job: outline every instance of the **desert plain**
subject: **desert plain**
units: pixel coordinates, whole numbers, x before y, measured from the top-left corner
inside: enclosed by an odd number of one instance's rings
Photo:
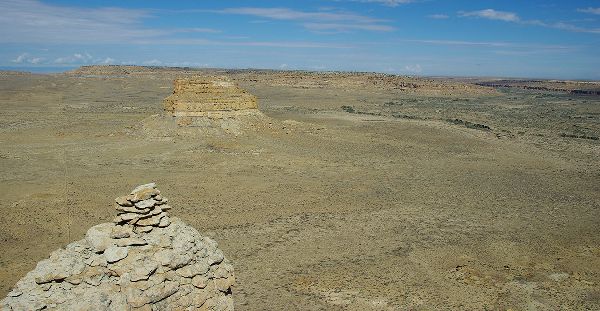
[[[4,297],[14,284],[52,251],[82,237],[90,226],[113,219],[113,198],[141,183],[156,182],[173,205],[173,214],[214,239],[235,267],[236,283],[233,289],[236,310],[600,310],[600,83],[454,78],[416,78],[367,73],[337,73],[102,66],[91,66],[61,74],[0,73],[0,292]],[[222,128],[177,125],[163,111],[162,100],[172,93],[174,78],[209,74],[226,75],[258,98],[259,109],[266,117],[248,121],[229,120]]]

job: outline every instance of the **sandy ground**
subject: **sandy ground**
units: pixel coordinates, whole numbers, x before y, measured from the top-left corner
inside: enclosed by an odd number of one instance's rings
[[[600,141],[592,139],[600,133],[600,97],[503,90],[499,94],[464,97],[426,97],[383,89],[298,88],[243,81],[242,85],[259,97],[261,109],[269,118],[258,126],[243,128],[237,135],[224,133],[205,135],[199,127],[194,135],[160,129],[161,100],[171,92],[171,78],[158,76],[108,78],[28,75],[0,77],[0,294],[5,295],[13,284],[53,250],[82,237],[90,226],[113,219],[113,199],[140,183],[155,181],[174,206],[172,213],[217,240],[236,268],[235,302],[237,310],[507,310],[567,310],[600,309]],[[487,130],[452,121],[457,119],[487,126]]]

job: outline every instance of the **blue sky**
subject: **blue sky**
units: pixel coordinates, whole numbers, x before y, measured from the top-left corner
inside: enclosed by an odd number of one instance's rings
[[[600,79],[600,1],[526,1],[420,0],[222,1],[199,0],[193,1],[67,1],[0,0],[0,66],[33,70],[94,64],[127,64],[204,67],[371,71],[412,75],[491,76],[578,79]]]

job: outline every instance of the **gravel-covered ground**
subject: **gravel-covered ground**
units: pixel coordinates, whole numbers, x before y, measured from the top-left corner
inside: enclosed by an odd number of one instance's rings
[[[70,75],[0,75],[0,294],[5,295],[13,284],[53,250],[81,238],[88,228],[114,218],[113,199],[135,185],[154,181],[171,202],[173,214],[216,240],[234,265],[237,283],[233,291],[237,310],[361,310],[508,309],[565,310],[600,309],[600,97],[533,90],[502,89],[492,92],[432,94],[385,87],[344,87],[344,81],[314,85],[272,84],[273,79],[248,79],[248,73],[231,73],[232,78],[258,97],[260,109],[268,117],[259,124],[242,124],[237,135],[195,128],[179,131],[162,116],[162,99],[171,93],[173,73],[98,77]]]

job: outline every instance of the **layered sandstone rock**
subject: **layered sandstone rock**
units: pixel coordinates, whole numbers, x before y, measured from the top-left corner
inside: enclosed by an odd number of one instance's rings
[[[116,199],[118,215],[114,222],[101,224],[90,228],[84,238],[52,253],[49,259],[39,262],[36,268],[19,281],[5,299],[0,302],[0,310],[233,310],[233,304],[231,288],[234,282],[233,267],[218,248],[216,242],[206,237],[177,218],[170,218],[166,211],[170,209],[166,198],[162,197],[159,191],[152,182],[138,187],[128,195]]]
[[[178,117],[198,117],[209,116],[213,113],[217,112],[248,111],[257,111],[258,107],[257,100],[255,96],[240,88],[229,79],[225,77],[219,76],[202,77],[196,76],[197,77],[175,79],[174,84],[174,89],[173,94],[164,100],[164,110]]]

